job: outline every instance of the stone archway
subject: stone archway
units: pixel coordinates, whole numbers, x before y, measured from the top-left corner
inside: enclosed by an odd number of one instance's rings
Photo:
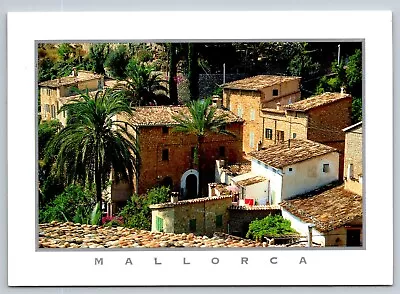
[[[184,199],[193,198],[197,197],[199,190],[199,174],[197,170],[193,169],[189,169],[182,175],[181,180],[181,191],[183,198]],[[188,192],[193,193],[195,190],[195,195],[188,195]]]

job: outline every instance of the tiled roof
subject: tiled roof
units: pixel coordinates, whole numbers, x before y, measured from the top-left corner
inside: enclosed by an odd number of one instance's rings
[[[281,209],[280,206],[276,205],[254,205],[252,206],[248,205],[240,206],[236,205],[232,205],[228,207],[228,209],[233,210],[251,210],[255,211],[262,210],[279,210]]]
[[[100,79],[102,75],[84,71],[78,71],[78,76],[68,76],[46,81],[40,83],[39,86],[48,87],[52,87],[54,88],[66,85],[70,85],[78,83],[95,79]]]
[[[297,163],[302,161],[329,153],[337,151],[336,149],[319,143],[308,140],[290,139],[290,140],[271,146],[259,151],[250,152],[250,155],[254,158],[270,166],[281,169],[286,166]]]
[[[58,98],[62,105],[63,103],[63,105],[71,101],[77,99],[78,99],[82,96],[79,94],[76,95],[61,97]],[[88,93],[91,98],[94,98],[96,93],[99,91],[97,90],[93,91],[88,92]]]
[[[266,181],[267,179],[265,177],[259,176],[255,176],[244,180],[241,180],[235,183],[238,185],[241,186],[248,186],[262,182]]]
[[[324,105],[340,100],[340,99],[351,98],[351,95],[349,94],[335,93],[328,92],[318,95],[302,100],[295,102],[294,103],[282,106],[283,108],[288,110],[305,111]]]
[[[250,161],[246,161],[246,162],[227,165],[223,168],[223,172],[224,171],[230,175],[235,176],[243,174],[248,173],[251,171],[251,163]]]
[[[132,116],[130,120],[133,125],[142,126],[158,126],[171,125],[175,125],[178,123],[172,118],[175,116],[179,116],[181,112],[185,115],[189,115],[188,107],[184,106],[142,106],[140,107],[136,107],[134,108]],[[239,122],[243,122],[243,120],[228,110],[218,108],[215,113],[216,116],[222,115],[226,115],[226,120],[228,123]]]
[[[224,84],[223,88],[229,89],[248,90],[252,90],[256,91],[264,88],[283,83],[289,81],[302,79],[300,77],[288,76],[266,75],[259,75],[235,81]]]
[[[152,209],[169,208],[177,206],[181,206],[193,204],[197,203],[201,203],[210,201],[214,201],[234,197],[231,195],[223,195],[221,196],[205,197],[192,199],[179,201],[174,203],[170,202],[151,205],[150,206],[151,210]]]
[[[306,194],[297,197],[293,199],[284,201],[280,203],[281,207],[298,218],[307,223],[312,223],[315,225],[315,229],[321,232],[327,232],[362,218],[363,213],[362,208],[362,196],[353,193],[344,189],[344,185],[339,186],[329,185],[322,188]]]

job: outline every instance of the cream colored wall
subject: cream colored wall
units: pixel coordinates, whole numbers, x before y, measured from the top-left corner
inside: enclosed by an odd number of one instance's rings
[[[152,212],[152,222],[151,231],[153,232],[157,232],[156,227],[156,218],[157,216],[163,219],[163,232],[168,233],[174,233],[174,209],[172,206],[171,208],[157,209],[153,209]]]
[[[278,142],[276,137],[277,133],[277,130],[284,132],[284,140],[292,139],[295,132],[296,134],[296,139],[307,139],[307,125],[308,117],[306,113],[297,112],[297,117],[295,112],[290,112],[286,115],[285,113],[265,112],[262,112],[263,117],[264,121],[264,136],[262,146],[263,147],[274,145]],[[265,129],[272,129],[272,139],[265,138]]]
[[[262,94],[262,98],[261,100],[263,108],[276,108],[276,104],[278,101],[282,105],[288,104],[289,102],[293,103],[299,100],[301,96],[300,91],[300,80],[293,80],[282,83],[269,87],[260,90]],[[273,90],[278,88],[278,96],[273,96]]]
[[[339,179],[339,154],[335,151],[330,153],[288,166],[283,169],[282,200],[290,199],[294,196],[308,192]],[[323,164],[329,164],[329,172],[325,173],[323,171]],[[293,168],[290,173],[289,168]]]
[[[58,92],[56,88],[46,87],[40,87],[40,91],[41,109],[41,119],[42,121],[51,120],[51,107],[52,105],[56,106],[57,105],[58,97]],[[46,110],[46,105],[49,105],[49,110],[47,113]]]
[[[362,153],[363,143],[362,132],[363,134],[362,124],[358,127],[353,129],[349,132],[346,132],[345,139],[345,146],[344,167],[344,171],[343,173],[345,181],[345,188],[359,195],[362,195],[362,181],[360,181],[360,177],[363,173],[363,166]],[[353,176],[351,179],[348,175],[348,168],[349,164],[353,164]]]

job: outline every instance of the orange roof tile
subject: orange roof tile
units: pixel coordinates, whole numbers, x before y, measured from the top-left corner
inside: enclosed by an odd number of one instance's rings
[[[322,94],[318,95],[302,100],[298,101],[294,103],[282,106],[285,109],[290,110],[301,111],[305,111],[328,104],[332,103],[341,99],[351,98],[350,94],[335,93],[327,92]]]
[[[229,89],[248,90],[258,91],[258,90],[278,84],[279,84],[294,80],[300,80],[300,77],[290,76],[267,75],[259,75],[235,81],[224,84],[223,88]]]

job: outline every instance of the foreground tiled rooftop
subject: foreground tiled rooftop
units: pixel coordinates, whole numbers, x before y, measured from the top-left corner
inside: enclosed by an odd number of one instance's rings
[[[248,90],[252,90],[256,91],[264,88],[283,83],[289,81],[302,79],[300,77],[288,76],[266,75],[259,75],[235,81],[224,84],[223,88],[229,89]]]
[[[336,101],[347,98],[351,98],[350,94],[337,93],[325,92],[325,93],[318,95],[302,100],[292,103],[293,104],[284,105],[283,108],[288,110],[305,111],[318,107],[335,102]]]
[[[280,203],[281,207],[300,219],[305,222],[315,224],[315,229],[321,232],[326,232],[350,223],[354,221],[361,223],[362,213],[362,196],[352,193],[349,191],[344,189],[344,185],[336,186],[333,184],[303,195],[301,195],[293,199],[284,201]]]
[[[177,206],[181,206],[193,204],[198,203],[202,203],[206,202],[219,200],[234,197],[231,195],[220,195],[222,196],[204,197],[186,200],[182,200],[174,203],[170,202],[163,203],[151,205],[150,208],[153,209],[168,208]]]
[[[257,151],[250,152],[250,155],[254,158],[270,166],[280,169],[284,167],[316,157],[329,153],[337,151],[335,148],[312,141],[308,140],[290,139],[290,140],[271,146],[261,150]]]
[[[39,83],[39,86],[48,87],[54,87],[54,88],[67,85],[72,85],[77,83],[91,80],[96,79],[100,79],[101,75],[86,71],[78,71],[78,76],[68,76],[46,81]]]
[[[189,116],[189,109],[185,106],[144,106],[140,107],[136,107],[134,108],[132,116],[130,120],[133,125],[142,126],[172,126],[177,124],[173,117],[176,116],[180,116],[180,114]],[[225,115],[227,123],[243,122],[243,120],[228,110],[219,108],[217,108],[215,114],[216,116]]]
[[[179,234],[155,232],[121,227],[107,227],[92,225],[82,225],[69,222],[65,223],[53,222],[39,225],[39,248],[66,248],[70,249],[77,248],[95,248],[99,249],[110,248],[181,248],[185,247],[190,248],[221,248],[250,247],[268,247],[267,243],[263,243],[237,237],[221,233],[214,233],[213,237],[191,234]]]

